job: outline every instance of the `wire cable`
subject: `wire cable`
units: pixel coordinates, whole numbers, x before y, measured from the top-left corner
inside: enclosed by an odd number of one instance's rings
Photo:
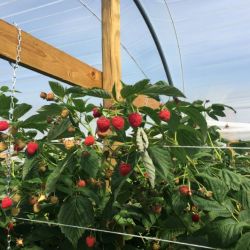
[[[175,244],[187,246],[196,247],[207,249],[219,249],[207,246],[182,242],[169,240],[146,236],[132,234],[120,232],[113,231],[100,229],[93,228],[87,227],[78,226],[65,224],[60,223],[43,221],[39,220],[30,219],[18,217],[14,217],[14,219],[24,221],[37,223],[51,225],[65,227],[69,227],[79,229],[84,229],[84,230],[100,232],[105,233],[120,235],[124,236],[128,236],[136,238],[145,239],[149,241],[157,241]]]
[[[172,148],[181,148],[198,149],[231,149],[238,150],[236,149],[241,150],[250,150],[250,147],[242,147],[238,146],[240,147],[234,146],[199,146],[183,145],[168,145],[163,147]]]
[[[8,5],[12,3],[13,2],[18,1],[16,0],[9,0],[9,1],[1,3],[0,6],[0,7]]]
[[[28,13],[32,11],[33,11],[43,8],[53,5],[63,2],[65,0],[56,0],[56,1],[41,5],[27,9],[14,13],[11,14],[3,17],[0,17],[2,19],[4,19],[16,16],[23,14]]]
[[[65,13],[73,11],[82,8],[80,7],[76,7],[62,11],[56,12],[52,14],[46,15],[41,17],[29,18],[28,20],[18,23],[21,25],[29,23],[36,21],[37,21],[47,18],[51,17]]]
[[[183,93],[185,94],[185,89],[184,74],[182,58],[180,46],[178,37],[176,28],[171,12],[167,2],[167,0],[164,0],[165,5],[166,7],[171,20],[171,21],[174,31],[177,44],[179,56],[181,72],[182,86]]]

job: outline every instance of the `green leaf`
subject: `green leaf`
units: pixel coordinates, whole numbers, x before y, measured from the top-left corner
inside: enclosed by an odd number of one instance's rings
[[[4,92],[8,92],[10,90],[8,86],[1,86],[0,89],[0,91]]]
[[[142,220],[143,226],[148,229],[154,225],[157,219],[157,216],[156,215],[152,213],[148,213],[147,215],[146,213]]]
[[[186,229],[181,221],[178,217],[169,215],[168,218],[165,219],[159,222],[160,224],[159,237],[162,239],[172,240],[173,238],[183,234],[186,232]]]
[[[78,187],[77,192],[82,193],[80,194],[89,198],[95,202],[97,204],[101,203],[100,202],[100,200],[96,192],[87,187],[83,187],[85,188],[79,188]]]
[[[21,117],[29,111],[32,107],[31,105],[24,103],[20,104],[17,104],[14,110],[13,115],[13,119],[16,120]]]
[[[164,82],[159,82],[155,84],[149,84],[149,80],[145,79],[145,80],[140,81],[133,85],[126,85],[124,84],[122,91],[121,89],[121,94],[123,98],[128,99],[128,97],[130,101],[132,101],[139,95],[145,95],[154,99],[159,100],[159,96],[162,95],[168,96],[185,97],[183,93],[176,88],[165,84],[162,83]]]
[[[58,165],[48,177],[47,180],[45,190],[46,193],[48,194],[56,190],[56,185],[61,176],[61,175],[66,168],[72,166],[74,162],[73,154],[70,154],[59,164]]]
[[[10,107],[11,99],[9,96],[5,96],[3,93],[1,96],[0,94],[0,101],[1,105],[0,112],[0,116],[4,118],[8,118],[9,111]]]
[[[209,227],[209,241],[214,244],[212,245],[218,244],[222,247],[227,247],[236,242],[239,238],[242,232],[244,225],[244,223],[235,221],[234,219],[228,218],[229,219],[225,219],[217,221],[211,223]]]
[[[222,176],[225,182],[228,187],[228,188],[233,190],[238,191],[240,190],[241,180],[241,175],[233,172],[232,170],[223,169],[222,172]]]
[[[199,140],[199,136],[198,131],[194,129],[189,126],[180,125],[178,128],[177,133],[177,140],[180,146],[181,145],[192,146],[196,146],[201,145],[201,141]],[[191,149],[194,151],[196,150]]]
[[[89,199],[81,196],[74,196],[66,200],[66,201],[61,207],[58,216],[58,222],[62,224],[69,225],[71,225],[81,227],[88,226],[92,223],[94,215],[93,208],[91,203]],[[83,236],[84,230],[85,229],[60,226],[61,230],[72,244],[72,245],[76,248],[79,238]]]
[[[167,180],[165,179],[171,180],[173,176],[171,172],[171,169],[173,169],[173,165],[171,157],[168,149],[158,145],[153,145],[155,146],[149,146],[148,151],[149,154],[156,168],[156,172],[162,179]]]
[[[242,179],[242,183],[241,185],[244,191],[244,188],[246,191],[247,189],[249,194],[250,190],[250,183],[249,178],[246,177],[242,175],[241,177]]]
[[[236,112],[236,110],[232,107],[227,105],[221,104],[212,104],[211,107],[213,110],[221,111],[225,110],[225,107],[232,110],[235,114]]]
[[[87,113],[92,111],[94,107],[95,108],[97,106],[91,103],[90,103],[86,105],[88,106],[85,107],[85,112]]]
[[[168,96],[181,97],[185,97],[185,96],[181,91],[176,88],[172,86],[157,84],[151,85],[153,84],[149,84],[146,88],[141,91],[140,94],[151,96],[149,95],[161,95]]]
[[[25,128],[31,128],[36,129],[43,133],[47,128],[48,126],[47,120],[42,116],[38,114],[31,116],[25,120],[18,123],[18,127]]]
[[[157,112],[153,109],[149,107],[144,106],[139,109],[143,112],[143,113],[147,115],[157,124],[161,123],[160,122],[160,120]]]
[[[231,217],[231,213],[230,210],[227,209],[228,206],[223,205],[216,201],[211,199],[207,199],[194,195],[192,196],[192,200],[195,206],[199,207],[202,210],[208,211],[213,213],[210,213],[210,218],[211,216],[213,220],[214,219],[217,217]],[[226,204],[227,202],[229,206],[231,202],[230,201],[226,201]],[[232,209],[234,209],[233,207],[232,205]]]
[[[95,150],[91,149],[88,151],[90,155],[88,156],[81,156],[80,161],[80,166],[83,172],[84,171],[88,176],[88,177],[92,178],[96,178],[97,173],[101,166],[101,160],[99,156],[98,155]]]
[[[235,250],[250,250],[250,232],[246,232],[248,233],[243,234],[237,243],[237,246],[236,244]]]
[[[48,140],[53,140],[60,136],[63,132],[65,132],[71,123],[72,122],[68,119],[64,119],[57,125],[56,125],[49,130],[48,135]]]
[[[33,171],[38,169],[38,164],[39,162],[37,156],[34,156],[30,158],[26,158],[26,159],[23,166],[23,171],[22,176],[23,180],[28,178]],[[38,172],[37,170],[36,173]]]
[[[85,110],[85,106],[86,102],[84,100],[80,99],[73,99],[73,102],[76,110],[80,112],[84,112]]]
[[[97,88],[94,88],[90,89],[86,89],[84,90],[86,94],[86,95],[90,96],[95,97],[106,99],[110,99],[111,97],[110,93],[104,90],[104,89]]]
[[[249,223],[250,226],[250,209],[246,209],[248,210],[244,210],[240,211],[238,219],[240,219],[238,220],[244,222]]]
[[[199,126],[203,135],[204,139],[204,141],[206,140],[207,130],[207,123],[204,117],[198,110],[194,108],[189,106],[190,107],[181,107],[179,108],[181,112],[182,112],[189,116],[192,121]]]
[[[204,174],[199,174],[198,176],[202,178],[204,181],[206,185],[205,185],[207,189],[212,191],[213,192],[213,196],[216,200],[220,202],[224,201],[225,198],[229,190],[225,183],[221,180],[219,178],[208,176],[210,175]]]
[[[141,81],[140,81],[136,83],[133,85],[124,85],[121,91],[121,96],[124,98],[126,98],[130,96],[135,95],[134,98],[148,85],[149,81],[150,80],[146,79]]]
[[[250,209],[250,191],[248,190],[244,190],[240,191],[241,193],[241,199],[243,208],[247,209],[246,208]]]
[[[65,95],[65,90],[63,86],[59,83],[57,82],[49,81],[49,83],[50,87],[54,94],[58,96],[63,98]]]
[[[58,115],[62,111],[63,107],[55,103],[51,103],[50,105],[45,105],[40,108],[37,112],[38,112],[40,116],[44,117],[44,119],[48,117],[49,116]]]
[[[65,91],[66,94],[79,94],[79,98],[81,95],[82,97],[86,95],[85,94],[82,87],[76,86],[72,86],[74,87],[67,88]]]
[[[175,192],[174,194],[173,192],[171,199],[172,199],[172,203],[173,211],[175,211],[175,213],[180,214],[181,214],[186,207],[187,207],[187,203],[188,201],[187,197],[181,196],[179,192]]]

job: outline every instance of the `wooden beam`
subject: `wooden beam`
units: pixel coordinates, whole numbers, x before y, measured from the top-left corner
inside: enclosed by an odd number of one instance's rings
[[[20,65],[37,72],[69,84],[76,85],[88,88],[96,87],[103,88],[111,92],[114,83],[115,83],[118,97],[121,89],[121,85],[120,81],[121,75],[120,50],[120,17],[119,0],[103,0],[103,69],[103,73],[58,49],[34,37],[26,32],[22,31],[22,44],[21,61]],[[1,58],[14,62],[16,57],[17,35],[17,31],[16,27],[0,19],[0,58]],[[144,96],[140,96],[135,100],[134,104],[139,107],[144,106],[149,106],[153,108],[158,108],[159,104],[154,100]],[[105,105],[109,106],[110,102],[108,100]],[[113,17],[111,18],[111,12]]]
[[[97,87],[102,87],[102,72],[61,51],[23,31],[22,32],[22,42],[21,61],[20,65],[35,71],[69,84],[77,85],[88,88]],[[13,62],[16,57],[17,35],[17,30],[15,26],[9,24],[2,20],[0,20],[0,57]]]
[[[160,106],[160,102],[159,102],[154,99],[144,95],[140,95],[134,100],[133,104],[138,107],[142,107],[145,106],[149,107],[153,109],[158,109]]]
[[[102,56],[103,78],[103,83],[102,87],[106,90],[110,92],[112,91],[113,83],[116,87],[117,98],[120,99],[120,91],[122,87],[120,82],[121,78],[121,70],[120,47],[120,0],[102,0]]]

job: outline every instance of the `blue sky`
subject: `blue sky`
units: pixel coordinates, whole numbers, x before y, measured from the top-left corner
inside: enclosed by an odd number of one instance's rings
[[[250,122],[249,110],[250,106],[250,86],[249,81],[250,75],[249,71],[250,61],[250,0],[211,0],[207,1],[197,0],[141,0],[156,30],[162,45],[176,86],[182,89],[179,55],[172,25],[166,6],[167,1],[175,24],[180,45],[184,72],[185,93],[189,99],[208,99],[215,102],[222,102],[234,106],[238,111],[237,116],[228,111],[227,120],[241,122]],[[1,0],[0,5],[0,18],[12,23],[17,22],[22,29],[43,40],[63,50],[97,68],[101,69],[101,29],[100,22],[87,10],[80,4],[79,0]],[[147,77],[154,81],[165,79],[165,75],[154,44],[144,23],[132,0],[121,0],[121,40],[143,70]],[[24,93],[19,97],[24,101],[30,102],[36,107],[44,103],[38,98],[40,90],[48,90],[48,78],[26,69],[19,69],[17,88]],[[126,52],[122,49],[122,78],[125,82],[132,83],[145,77]],[[11,78],[11,70],[7,62],[0,60],[0,85],[8,85]],[[82,0],[100,17],[100,0]]]

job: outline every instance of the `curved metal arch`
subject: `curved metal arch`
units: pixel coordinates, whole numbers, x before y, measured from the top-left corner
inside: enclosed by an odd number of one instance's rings
[[[160,43],[156,33],[150,20],[145,10],[141,4],[139,0],[133,0],[138,9],[142,16],[148,28],[156,46],[160,57],[162,62],[163,67],[167,77],[169,85],[173,86],[174,85],[172,79],[168,66],[167,62],[165,57]]]

